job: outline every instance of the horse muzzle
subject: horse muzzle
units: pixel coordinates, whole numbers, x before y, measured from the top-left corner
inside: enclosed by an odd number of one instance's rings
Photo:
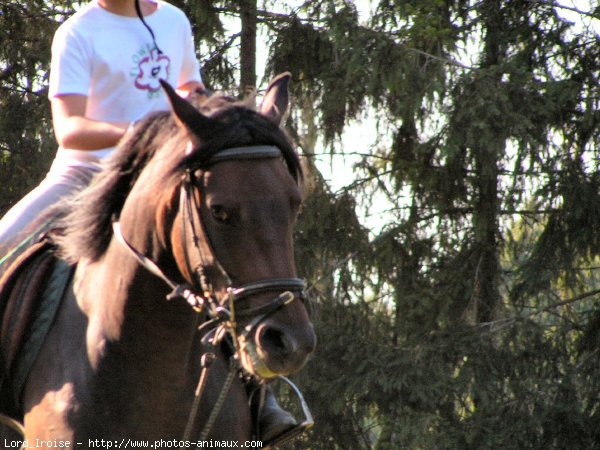
[[[303,304],[293,293],[286,291],[269,304],[280,303],[278,307],[265,314],[256,317],[248,323],[238,337],[241,352],[240,356],[242,364],[247,371],[262,378],[271,378],[281,375],[288,375],[297,371],[304,365],[316,346],[316,336]],[[293,316],[294,320],[290,320]]]

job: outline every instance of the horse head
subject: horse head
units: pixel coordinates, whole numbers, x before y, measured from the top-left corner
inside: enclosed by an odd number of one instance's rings
[[[228,311],[233,336],[244,368],[252,374],[265,378],[292,373],[300,369],[314,349],[316,338],[304,304],[303,283],[297,278],[293,247],[293,229],[302,200],[299,182],[302,175],[298,159],[281,127],[281,122],[287,110],[289,74],[282,74],[271,82],[258,111],[248,105],[220,96],[210,99],[197,108],[177,95],[168,84],[162,83],[171,102],[178,130],[173,141],[177,143],[170,151],[181,155],[175,171],[181,182],[168,204],[171,212],[163,214],[169,224],[166,228],[164,239],[171,250],[179,272],[190,285],[202,289],[206,298],[214,296],[222,307]]]

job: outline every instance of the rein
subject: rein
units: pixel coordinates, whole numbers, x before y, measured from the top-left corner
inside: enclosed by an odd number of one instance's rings
[[[189,274],[196,275],[201,292],[186,283],[178,283],[169,278],[156,262],[139,252],[124,236],[119,221],[113,222],[113,233],[117,240],[145,269],[165,282],[172,290],[166,297],[168,301],[181,297],[198,313],[206,313],[209,319],[200,326],[199,330],[208,332],[202,341],[213,349],[220,344],[226,335],[230,335],[234,348],[230,361],[229,373],[207,422],[200,436],[202,440],[206,439],[217,417],[232,382],[237,374],[241,374],[243,370],[239,362],[240,354],[245,350],[247,338],[260,323],[279,310],[297,299],[305,300],[305,282],[298,278],[275,278],[256,281],[238,286],[233,286],[230,278],[216,256],[203,223],[198,215],[199,207],[193,190],[198,189],[194,184],[192,171],[188,168],[182,182],[179,208],[182,214],[182,235],[185,240],[189,228],[192,236],[193,247],[199,259],[199,265],[193,268],[187,248],[184,244],[185,259]],[[280,149],[274,146],[261,145],[257,146],[238,147],[221,150],[210,158],[204,165],[212,165],[224,161],[237,160],[278,158],[282,155]],[[200,402],[212,361],[216,358],[215,351],[204,352],[201,363],[202,368],[183,439],[190,442],[192,430],[197,426]],[[296,386],[288,378],[274,374],[263,363],[259,375],[245,375],[259,378],[275,376],[289,384],[300,400],[305,419],[296,429],[276,438],[276,443],[287,441],[312,426],[314,422],[302,395]],[[207,261],[212,261],[227,284],[226,305],[220,303],[206,274]],[[241,308],[237,303],[246,298],[266,292],[281,292],[279,295],[264,305],[250,308]],[[236,318],[249,319],[249,323],[244,328],[238,337]],[[200,232],[204,235],[205,249],[201,244]],[[272,446],[268,443],[265,449]]]
[[[220,322],[231,318],[231,310],[220,305],[213,292],[207,291],[200,294],[187,283],[176,283],[165,274],[155,262],[145,256],[126,240],[122,232],[120,222],[116,221],[112,223],[114,235],[117,239],[141,265],[153,274],[163,280],[172,290],[166,297],[169,301],[178,298],[182,298],[198,313],[207,312],[211,319]],[[261,318],[272,313],[291,302],[287,293],[292,295],[292,300],[296,298],[290,291],[300,291],[302,299],[305,284],[303,280],[295,278],[283,278],[281,279],[270,279],[249,283],[236,288],[229,287],[227,295],[230,307],[238,301],[250,296],[269,291],[286,290],[283,294],[266,304],[257,307],[243,309],[235,312],[237,317],[246,318],[250,317]]]

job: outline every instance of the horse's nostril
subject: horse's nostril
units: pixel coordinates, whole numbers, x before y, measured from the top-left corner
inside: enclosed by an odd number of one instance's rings
[[[254,335],[253,345],[248,345],[249,357],[252,361],[250,368],[261,376],[271,377],[276,374],[283,375],[294,373],[304,365],[315,344],[315,337],[311,327],[304,329],[297,330],[271,322],[260,324]]]
[[[285,346],[282,333],[280,331],[272,329],[267,329],[263,334],[263,342],[268,343],[272,346],[283,349],[285,348]]]
[[[276,353],[282,355],[292,353],[295,351],[295,346],[292,339],[282,330],[272,327],[264,327],[259,334],[259,344],[264,350],[270,353]]]

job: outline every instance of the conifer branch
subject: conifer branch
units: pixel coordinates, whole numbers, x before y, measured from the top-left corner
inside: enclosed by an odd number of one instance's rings
[[[600,294],[600,289],[594,289],[596,290],[589,291],[579,295],[572,298],[563,300],[531,313],[528,317],[545,312],[547,312],[551,310],[559,307],[568,305]]]
[[[228,49],[232,47],[234,42],[241,36],[241,31],[230,36],[228,40],[211,53],[208,57],[204,59],[203,64],[206,65],[211,61],[218,56],[223,55]]]
[[[556,2],[545,0],[538,0],[537,3],[544,4],[555,8],[567,10],[578,13],[578,14],[592,18],[596,19],[600,19],[600,17],[594,12],[584,11],[574,6],[563,5]],[[533,0],[532,3],[536,3]]]
[[[429,58],[437,60],[449,65],[453,65],[467,70],[472,70],[475,68],[472,66],[468,66],[453,59],[448,57],[437,56],[419,49],[411,47],[405,47],[406,50],[414,52],[420,54]]]
[[[571,298],[559,301],[550,305],[529,313],[525,315],[517,314],[507,317],[491,321],[478,324],[481,327],[489,327],[491,332],[491,328],[494,327],[494,331],[499,331],[505,327],[518,321],[529,319],[537,315],[551,311],[557,308],[578,302],[595,296],[600,295],[600,289],[595,289]],[[505,325],[499,328],[498,325]]]

